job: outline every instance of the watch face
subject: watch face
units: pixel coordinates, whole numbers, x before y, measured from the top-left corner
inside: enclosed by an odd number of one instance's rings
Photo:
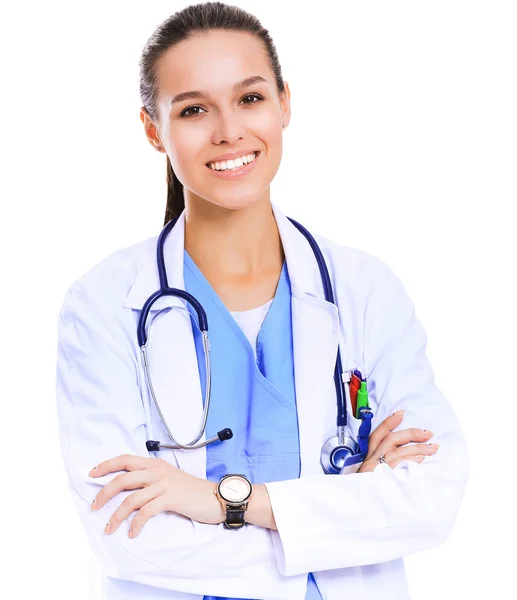
[[[235,503],[244,501],[251,493],[251,487],[247,480],[237,475],[225,478],[220,484],[219,489],[220,494],[226,501]]]

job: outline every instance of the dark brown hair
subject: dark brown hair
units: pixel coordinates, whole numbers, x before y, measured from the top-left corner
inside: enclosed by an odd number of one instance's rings
[[[140,68],[140,94],[142,103],[152,120],[157,123],[156,99],[158,95],[156,65],[159,58],[171,47],[187,39],[197,32],[207,33],[214,30],[226,30],[234,32],[246,32],[256,36],[262,42],[275,78],[279,95],[285,92],[279,61],[275,47],[267,29],[263,27],[258,19],[241,8],[219,2],[207,2],[189,6],[171,16],[160,24],[144,46],[139,64]],[[184,199],[183,186],[174,173],[168,155],[167,158],[167,200],[164,223],[165,224],[184,210]]]

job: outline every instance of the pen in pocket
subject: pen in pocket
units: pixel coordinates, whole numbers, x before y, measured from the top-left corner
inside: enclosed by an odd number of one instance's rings
[[[365,407],[369,407],[367,384],[366,380],[362,380],[360,388],[357,393],[356,412],[356,418],[361,418],[360,412],[359,412],[361,408]]]

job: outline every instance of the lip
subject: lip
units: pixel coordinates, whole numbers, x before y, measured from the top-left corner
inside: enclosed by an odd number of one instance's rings
[[[232,160],[256,152],[260,152],[255,149],[250,149],[248,150],[237,150],[219,156],[209,161],[204,164],[219,162],[227,160]]]
[[[252,171],[255,165],[260,158],[261,152],[259,151],[251,151],[257,153],[256,157],[252,162],[242,166],[235,170],[231,170],[217,171],[211,168],[207,165],[205,165],[212,175],[221,179],[231,180],[242,177],[246,175]]]

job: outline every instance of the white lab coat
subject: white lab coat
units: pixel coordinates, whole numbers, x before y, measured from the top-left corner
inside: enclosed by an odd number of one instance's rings
[[[442,544],[450,535],[470,471],[468,451],[453,408],[435,384],[432,368],[426,356],[426,335],[400,280],[382,260],[362,251],[339,245],[316,235],[329,269],[338,308],[325,300],[319,270],[307,240],[273,204],[291,280],[296,387],[301,456],[301,478],[267,484],[278,532],[252,525],[231,532],[220,525],[201,524],[174,513],[162,513],[149,520],[135,539],[126,537],[132,516],[113,534],[105,535],[103,527],[131,490],[120,493],[97,512],[89,508],[97,492],[119,473],[93,479],[87,474],[97,463],[122,454],[149,456],[144,442],[151,439],[169,443],[146,386],[136,335],[138,314],[146,299],[159,288],[155,258],[157,236],[118,251],[101,262],[71,286],[59,316],[57,395],[61,448],[73,500],[92,549],[103,569],[105,599],[201,599],[206,594],[259,599],[304,600],[308,572],[313,572],[323,597],[332,600],[348,597],[366,600],[409,600],[403,556]],[[406,460],[393,469],[381,462],[373,472],[324,476],[320,464],[321,445],[336,432],[336,399],[333,376],[338,340],[344,368],[359,368],[368,378],[370,402],[375,414],[371,430],[395,410],[406,409],[400,428],[417,427],[431,430],[440,450],[421,464]],[[168,296],[155,303],[148,320],[154,319],[148,346],[152,377],[161,409],[175,437],[185,444],[196,435],[202,415],[202,398],[190,318],[183,300]],[[184,219],[182,215],[166,240],[165,257],[170,287],[183,288]],[[205,448],[194,451],[162,451],[158,456],[199,478],[206,478]],[[349,433],[356,437],[360,421],[353,418],[348,405]]]

